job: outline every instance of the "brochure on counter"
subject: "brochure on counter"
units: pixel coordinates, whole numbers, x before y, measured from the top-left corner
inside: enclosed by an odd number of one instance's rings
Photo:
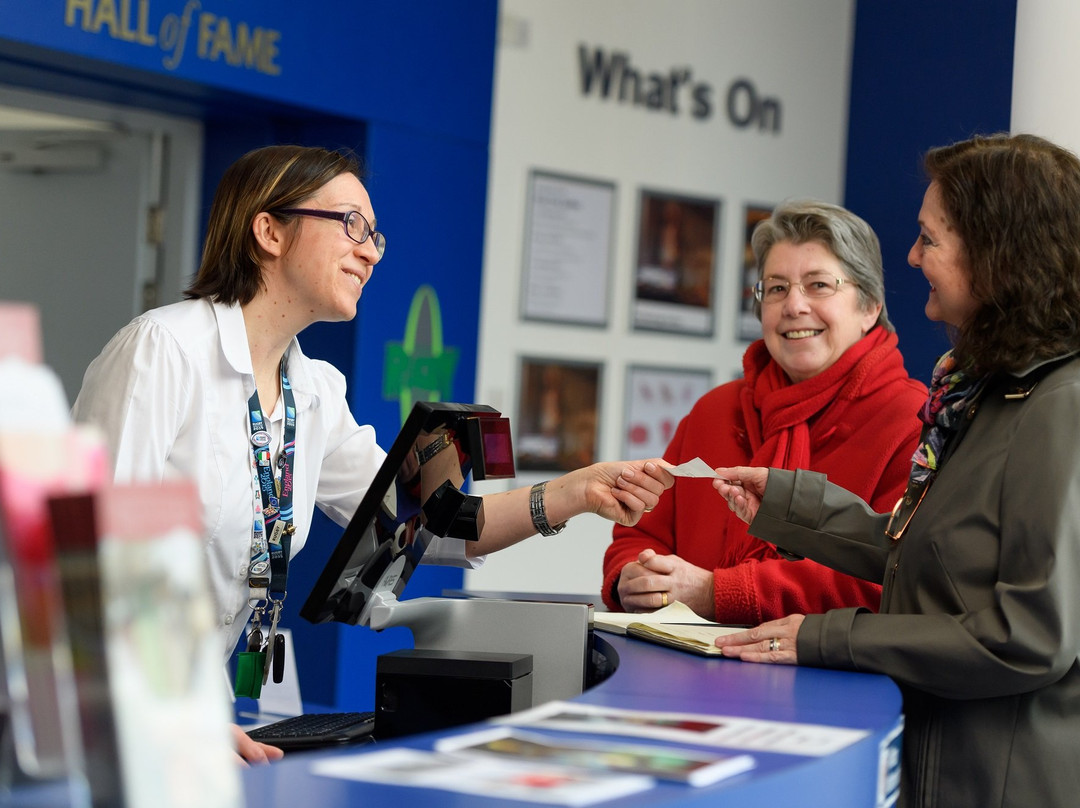
[[[529,710],[493,720],[499,724],[548,730],[566,730],[593,734],[624,735],[705,746],[714,746],[740,750],[811,756],[831,755],[868,735],[868,731],[814,724],[772,721],[731,716],[621,709],[580,703],[555,701]]]
[[[570,739],[504,727],[497,727],[472,733],[444,738],[436,742],[436,750],[450,753],[488,755],[507,760],[526,760],[567,766],[588,771],[634,773],[695,786],[706,786],[749,770],[755,765],[754,757],[744,753],[733,754],[695,750],[675,746],[655,744],[620,744],[594,739]]]
[[[482,795],[491,799],[516,800],[570,806],[585,806],[616,799],[651,788],[656,783],[653,778],[645,775],[588,771],[552,764],[541,760],[505,759],[494,755],[472,754],[450,754],[402,748],[342,756],[313,762],[311,770],[315,775],[384,784],[437,789],[460,793]]]

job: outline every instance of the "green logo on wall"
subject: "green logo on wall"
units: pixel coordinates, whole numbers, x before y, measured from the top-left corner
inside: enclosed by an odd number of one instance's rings
[[[387,342],[384,365],[383,394],[384,399],[396,399],[400,401],[401,423],[405,421],[415,401],[441,401],[449,399],[459,354],[458,349],[444,346],[440,307],[435,290],[428,284],[417,289],[410,306],[403,342]]]

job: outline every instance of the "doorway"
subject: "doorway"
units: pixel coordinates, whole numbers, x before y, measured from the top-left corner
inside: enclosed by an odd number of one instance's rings
[[[40,310],[44,359],[59,375],[70,405],[78,393],[86,367],[113,334],[139,312],[179,300],[198,262],[197,238],[202,170],[202,122],[140,110],[0,86],[0,299],[34,303]]]

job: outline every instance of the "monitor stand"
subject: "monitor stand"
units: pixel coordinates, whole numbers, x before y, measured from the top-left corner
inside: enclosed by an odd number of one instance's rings
[[[588,604],[533,602],[493,599],[452,599],[429,597],[400,601],[390,592],[376,592],[370,605],[370,628],[380,630],[395,626],[404,626],[411,629],[416,649],[532,654],[533,658],[533,705],[571,698],[583,692],[590,658],[592,606]]]

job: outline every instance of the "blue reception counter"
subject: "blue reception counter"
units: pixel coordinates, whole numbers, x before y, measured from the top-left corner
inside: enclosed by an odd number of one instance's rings
[[[679,805],[862,808],[890,805],[889,784],[895,785],[902,703],[898,687],[885,676],[806,668],[752,664],[717,658],[705,658],[617,635],[596,632],[597,648],[619,661],[611,677],[574,699],[582,704],[670,712],[689,712],[858,729],[868,733],[864,738],[830,755],[814,757],[752,751],[758,765],[750,772],[701,789],[662,781],[655,788],[616,800],[619,806]],[[246,799],[249,808],[294,808],[299,805],[340,806],[441,806],[535,805],[441,791],[347,781],[313,775],[310,771],[312,760],[398,746],[430,750],[436,738],[465,731],[456,729],[332,752],[292,753],[279,763],[244,771]]]

